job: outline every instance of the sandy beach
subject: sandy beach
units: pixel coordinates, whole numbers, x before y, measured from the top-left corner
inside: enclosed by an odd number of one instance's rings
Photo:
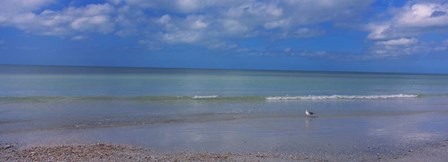
[[[404,148],[400,151],[381,153],[363,153],[345,154],[341,153],[335,154],[329,154],[324,152],[318,153],[289,153],[267,152],[228,152],[224,153],[204,152],[161,152],[152,150],[148,148],[143,148],[129,145],[107,144],[98,143],[94,144],[41,146],[26,147],[15,144],[8,144],[4,143],[0,145],[0,161],[423,161],[442,162],[448,160],[448,140],[435,143],[428,143],[417,148]]]

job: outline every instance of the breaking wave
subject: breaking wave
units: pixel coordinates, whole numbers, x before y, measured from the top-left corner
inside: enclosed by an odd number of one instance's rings
[[[0,103],[4,103],[31,102],[41,102],[64,101],[123,101],[146,102],[180,102],[184,101],[199,102],[253,102],[278,101],[290,101],[323,100],[364,100],[387,99],[401,99],[422,97],[441,96],[448,96],[448,95],[439,95],[407,94],[393,94],[389,95],[315,95],[293,96],[229,96],[207,95],[183,96],[0,96]]]
[[[193,96],[192,99],[207,99],[218,98],[218,95],[212,95],[208,96]]]
[[[361,100],[366,99],[366,100],[379,99],[385,99],[404,98],[414,98],[419,97],[419,95],[411,94],[396,94],[392,95],[320,95],[322,96],[318,95],[298,96],[282,96],[266,97],[266,100],[325,100],[344,99],[357,99]]]

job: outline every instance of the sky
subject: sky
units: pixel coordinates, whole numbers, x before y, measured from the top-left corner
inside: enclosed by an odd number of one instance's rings
[[[142,0],[0,0],[0,64],[53,65],[149,67],[243,69],[345,71],[430,73],[448,73],[448,3],[440,0],[414,0],[410,1],[372,0]]]

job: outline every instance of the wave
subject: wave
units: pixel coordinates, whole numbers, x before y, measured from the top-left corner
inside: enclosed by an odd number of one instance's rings
[[[392,95],[327,95],[317,96],[313,95],[303,96],[280,96],[270,97],[266,97],[266,100],[326,100],[345,99],[360,99],[360,100],[364,99],[368,100],[377,99],[385,99],[404,98],[414,98],[419,97],[419,95],[411,94],[396,94]]]
[[[213,95],[209,96],[193,96],[192,99],[207,99],[218,98],[218,95]]]
[[[147,102],[174,102],[181,101],[204,102],[249,102],[282,101],[290,101],[313,100],[336,100],[340,99],[345,100],[364,100],[387,99],[400,99],[411,98],[424,97],[439,96],[441,95],[405,94],[393,94],[389,95],[317,95],[295,96],[229,96],[207,95],[201,96],[197,95],[193,96],[0,96],[0,103],[4,103],[31,102],[40,102],[63,101],[124,101]]]
[[[123,101],[146,102],[180,102],[184,101],[201,102],[213,101],[220,102],[229,102],[233,101],[238,102],[252,102],[265,101],[265,97],[261,96],[225,96],[212,95],[208,96],[0,96],[0,103],[5,103],[28,102],[41,102],[64,101]]]

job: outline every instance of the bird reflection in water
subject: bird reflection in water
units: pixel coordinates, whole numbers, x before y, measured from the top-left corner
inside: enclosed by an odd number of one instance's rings
[[[314,118],[312,118],[306,117],[305,120],[305,128],[310,129],[314,128],[313,127],[313,126],[312,123],[313,125],[312,121],[313,123]]]

